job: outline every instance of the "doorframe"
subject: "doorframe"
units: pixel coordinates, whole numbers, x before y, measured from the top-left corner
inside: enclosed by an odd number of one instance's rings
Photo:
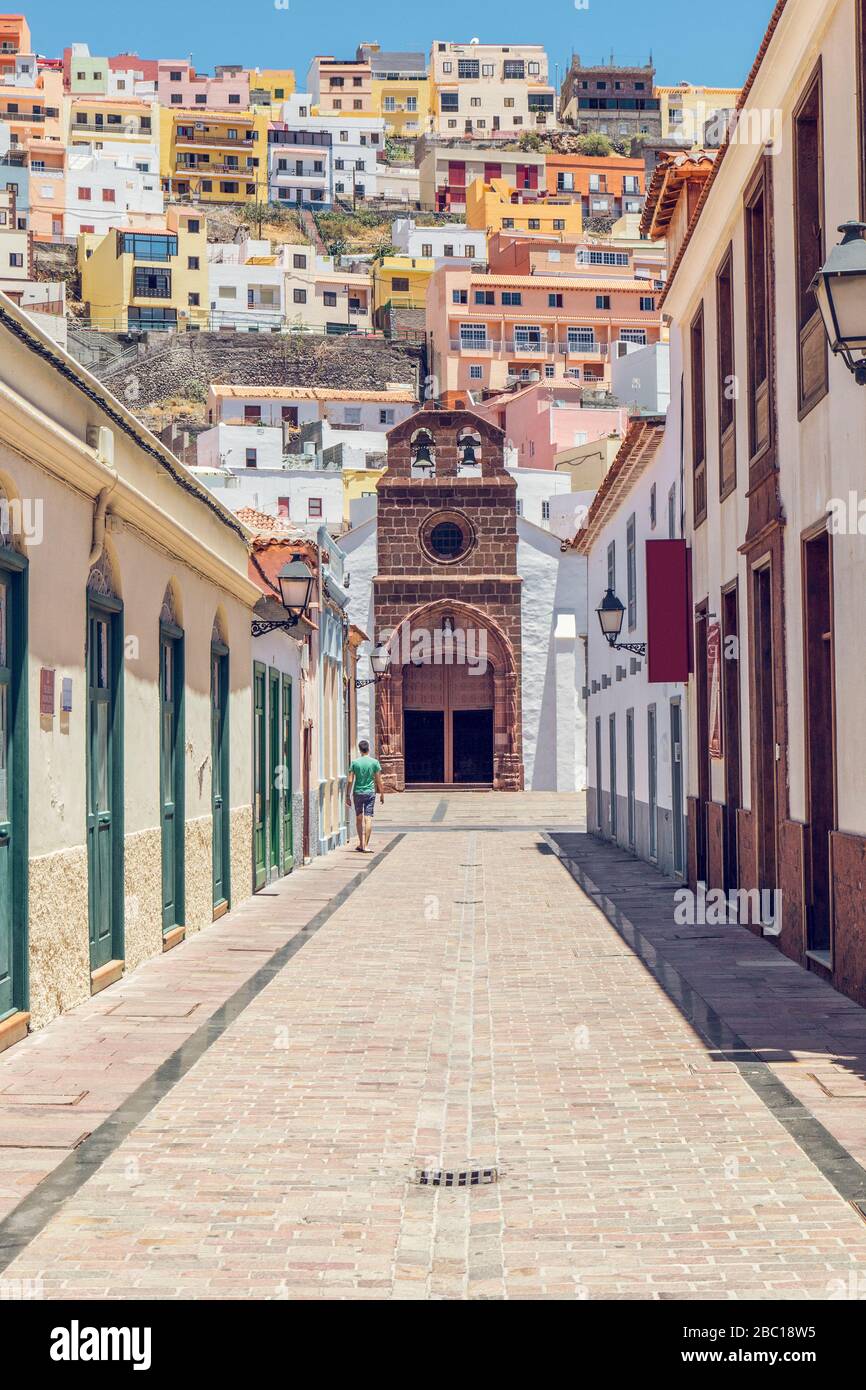
[[[283,833],[281,871],[285,874],[292,872],[294,865],[293,785],[294,781],[293,714],[293,684],[291,675],[284,672],[281,675],[281,735],[282,751],[286,772],[283,809]]]
[[[739,848],[737,828],[738,813],[743,803],[742,718],[742,638],[739,596],[739,578],[735,579],[720,588],[721,606],[720,616],[722,652],[721,697],[725,795],[723,863],[723,879],[725,888],[730,891],[740,886]],[[725,650],[729,636],[734,636],[737,643],[737,655],[735,663],[735,686],[738,717],[733,737],[728,707],[730,660]],[[735,619],[735,630],[732,634],[727,628],[727,605],[732,597]],[[736,767],[737,798],[735,807],[731,805],[732,768],[735,761]]]
[[[223,862],[221,866],[224,895],[222,902],[213,904],[215,916],[220,916],[231,909],[231,898],[230,777],[230,752],[229,747],[230,731],[229,708],[230,674],[230,655],[228,646],[222,641],[213,640],[211,644],[211,658],[218,657],[222,715],[220,755],[220,778],[223,799],[222,816],[223,842]]]
[[[810,723],[808,635],[808,595],[806,589],[809,575],[806,556],[808,546],[822,535],[826,536],[830,627],[829,631],[830,693],[831,726],[830,739],[832,758],[832,819],[831,836],[838,828],[838,732],[836,686],[835,599],[833,535],[826,517],[801,532],[800,562],[803,648],[802,667],[804,726],[804,779],[806,826],[805,839],[808,857],[804,867],[804,881],[806,885],[804,949],[807,955],[814,950],[811,940],[812,925],[811,908],[814,896],[813,880],[811,768],[809,727]],[[832,871],[831,844],[829,838],[826,848],[828,859],[828,939],[831,969],[835,959],[835,929],[834,876]]]
[[[252,734],[253,812],[252,857],[253,890],[257,891],[266,885],[268,873],[268,846],[267,745],[268,735],[267,712],[267,666],[259,661],[253,661],[253,705]],[[262,853],[261,868],[257,857],[256,836],[259,823],[262,828]],[[261,729],[258,729],[259,714],[256,703],[258,681],[262,686]],[[261,790],[261,821],[256,821],[256,793]],[[258,734],[258,757],[256,746]]]
[[[278,668],[269,665],[266,680],[267,696],[266,710],[268,795],[267,803],[266,868],[266,880],[270,879],[272,872],[282,875],[282,789],[277,784],[277,774],[280,763],[282,726],[281,703],[281,673]]]
[[[668,714],[671,742],[672,869],[674,874],[685,879],[687,872],[687,838],[685,822],[686,787],[683,769],[685,745],[684,712],[682,696],[675,696],[670,699],[668,705]],[[679,759],[677,759],[673,735],[673,710],[677,710]],[[678,787],[679,797],[674,796],[674,786]],[[679,807],[674,803],[679,800]]]
[[[164,618],[159,623],[159,644],[171,642],[173,650],[173,700],[175,707],[174,805],[175,877],[175,923],[167,928],[163,923],[163,935],[185,924],[185,657],[184,628]],[[162,820],[162,787],[160,774],[160,820]],[[163,735],[163,726],[160,707],[160,741]],[[159,698],[162,705],[162,688],[160,680]]]
[[[86,632],[89,640],[90,621],[95,611],[109,620],[110,660],[112,699],[112,717],[110,723],[111,747],[111,763],[110,767],[112,812],[111,915],[111,960],[123,962],[125,946],[124,831],[124,612],[122,600],[112,595],[107,595],[88,590],[87,603]],[[86,694],[86,772],[88,792],[90,780],[90,723],[89,694]],[[85,654],[85,690],[89,692],[89,649],[86,641]],[[88,928],[90,924],[91,865],[88,857]]]
[[[26,1012],[29,1006],[29,910],[28,853],[29,826],[28,651],[29,626],[28,621],[29,577],[27,557],[8,547],[0,544],[0,567],[8,576],[12,593],[11,618],[7,630],[10,660],[10,742],[11,798],[9,807],[12,829],[10,926],[11,936],[12,1013]]]

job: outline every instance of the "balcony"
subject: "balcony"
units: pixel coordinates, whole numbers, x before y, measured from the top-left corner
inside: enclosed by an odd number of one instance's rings
[[[288,168],[284,169],[272,168],[271,173],[271,179],[275,182],[307,182],[317,184],[327,183],[327,171],[323,169],[318,171],[306,167],[301,171]]]
[[[551,357],[555,355],[557,350],[556,343],[544,339],[540,340],[529,340],[517,338],[505,340],[505,348],[509,355],[522,356],[540,356]]]
[[[196,133],[192,135],[182,135],[178,132],[175,137],[175,145],[194,145],[219,146],[231,148],[252,149],[255,143],[253,139],[244,139],[225,136],[206,135],[202,133]]]
[[[130,136],[145,138],[151,138],[153,134],[153,129],[121,123],[111,123],[79,122],[75,121],[70,128],[70,136],[73,137],[80,133],[90,134],[94,133],[111,138]]]
[[[137,299],[143,298],[150,299],[170,300],[172,296],[171,276],[160,277],[155,284],[147,284],[145,277],[140,277],[136,274],[133,285],[132,298]]]
[[[249,167],[210,162],[206,163],[187,164],[179,160],[175,171],[176,175],[189,175],[199,177],[207,177],[213,174],[230,175],[236,178],[254,179],[258,171],[256,166]]]

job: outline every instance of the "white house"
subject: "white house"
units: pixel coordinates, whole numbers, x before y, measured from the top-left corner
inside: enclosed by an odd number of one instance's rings
[[[70,145],[67,154],[64,230],[66,238],[77,237],[85,227],[99,234],[112,228],[161,221],[164,214],[164,202],[160,176],[158,147],[152,144],[132,145],[107,140],[102,146]]]
[[[382,390],[358,390],[328,387],[231,385],[212,384],[208,389],[207,416],[209,424],[221,423],[283,425],[296,429],[318,420],[325,420],[332,426],[379,432],[401,422],[417,408],[415,390],[407,385],[394,385]]]
[[[253,329],[279,329],[283,323],[285,310],[284,292],[285,276],[280,257],[272,251],[270,241],[247,238],[239,243],[212,243],[208,245],[208,296],[212,327],[231,327],[241,331]]]
[[[419,225],[412,217],[400,217],[392,222],[392,243],[399,252],[414,258],[433,258],[437,269],[444,265],[455,265],[487,262],[487,237],[485,231],[468,228],[465,224],[457,222],[429,226]]]
[[[687,743],[686,694],[689,650],[671,650],[672,640],[685,630],[685,623],[666,622],[671,606],[678,601],[684,616],[687,604],[686,541],[682,539],[678,407],[669,410],[667,431],[660,416],[634,421],[591,506],[585,528],[576,537],[572,547],[587,559],[588,627],[586,695],[588,790],[587,821],[591,831],[654,863],[666,874],[682,878],[686,870],[685,752]],[[603,635],[597,609],[612,596],[624,606],[617,651]]]
[[[310,93],[295,93],[281,107],[282,122],[290,132],[317,132],[331,137],[332,192],[335,198],[354,202],[379,195],[378,153],[385,149],[385,122],[383,117],[365,114],[311,114],[314,100]]]

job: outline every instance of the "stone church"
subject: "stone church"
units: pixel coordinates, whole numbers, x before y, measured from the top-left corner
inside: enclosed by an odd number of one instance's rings
[[[375,513],[340,538],[350,576],[349,617],[391,661],[373,683],[373,669],[362,656],[358,675],[371,681],[358,690],[358,734],[370,737],[390,790],[454,786],[544,790],[581,790],[585,786],[584,717],[586,590],[585,560],[549,532],[519,516],[515,478],[505,465],[504,432],[469,410],[441,410],[430,404],[389,431],[387,470],[377,483]]]

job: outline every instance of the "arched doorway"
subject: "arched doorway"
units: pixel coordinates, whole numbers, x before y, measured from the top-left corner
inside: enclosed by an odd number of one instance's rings
[[[388,644],[392,655],[389,673],[377,688],[376,709],[377,751],[387,786],[394,790],[423,786],[490,786],[507,791],[522,788],[519,679],[513,648],[502,628],[483,611],[465,603],[441,600],[413,611],[394,629]]]
[[[406,785],[431,784],[494,785],[494,682],[491,668],[477,672],[464,665],[409,664],[403,671],[403,708],[405,776]]]

